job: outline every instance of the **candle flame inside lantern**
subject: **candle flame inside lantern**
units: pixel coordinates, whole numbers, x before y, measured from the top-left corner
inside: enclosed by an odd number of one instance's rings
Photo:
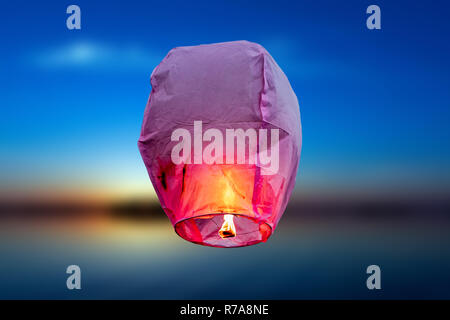
[[[235,237],[236,235],[236,229],[234,223],[234,215],[232,214],[226,214],[222,217],[224,217],[224,221],[220,230],[219,229],[219,234],[221,238],[225,239],[226,238]],[[224,204],[231,207],[233,203],[234,197],[234,192],[228,180],[226,180],[226,184],[225,191],[223,195]]]
[[[231,214],[225,214],[224,217],[224,221],[220,230],[219,229],[219,233],[220,237],[224,239],[236,236],[236,230],[233,219],[235,217]]]

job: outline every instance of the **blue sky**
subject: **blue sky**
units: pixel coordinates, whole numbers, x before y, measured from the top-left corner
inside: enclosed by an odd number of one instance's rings
[[[152,195],[151,185],[137,149],[137,143],[144,110],[151,89],[149,79],[153,69],[172,47],[246,39],[259,43],[269,51],[287,75],[300,102],[303,131],[303,148],[295,195],[307,197],[329,195],[335,196],[384,195],[445,196],[450,189],[450,81],[448,3],[441,1],[376,1],[169,1],[101,1],[3,3],[0,18],[2,46],[0,60],[2,96],[0,125],[1,189],[3,195],[41,193],[99,193],[127,197]],[[82,30],[71,31],[66,28],[66,7],[71,4],[80,5],[82,14]],[[382,30],[367,30],[365,9],[372,3],[381,7]]]

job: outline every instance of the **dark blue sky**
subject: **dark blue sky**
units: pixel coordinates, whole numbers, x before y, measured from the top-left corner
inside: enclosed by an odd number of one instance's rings
[[[0,55],[1,110],[0,171],[2,194],[44,192],[113,194],[127,197],[150,194],[151,185],[136,146],[147,98],[151,90],[149,78],[153,69],[172,47],[246,39],[259,43],[269,51],[287,75],[299,99],[303,129],[303,150],[295,195],[311,196],[332,195],[336,196],[385,195],[444,196],[450,191],[450,55],[448,15],[450,4],[444,1],[189,1],[90,1],[58,2],[43,1],[2,3],[0,17],[2,48]],[[82,30],[71,31],[66,28],[66,6],[77,3],[82,9]],[[381,30],[366,29],[366,7],[375,3],[381,7]]]

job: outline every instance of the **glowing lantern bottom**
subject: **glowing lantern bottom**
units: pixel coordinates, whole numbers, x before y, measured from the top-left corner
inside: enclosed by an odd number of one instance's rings
[[[159,159],[158,165],[152,167],[150,176],[154,184],[163,208],[173,225],[177,234],[186,240],[199,244],[218,247],[235,247],[252,245],[267,240],[280,219],[290,194],[285,190],[288,184],[280,174],[268,175],[261,175],[259,166],[253,165],[203,165],[189,164],[175,165],[170,160],[166,161]]]

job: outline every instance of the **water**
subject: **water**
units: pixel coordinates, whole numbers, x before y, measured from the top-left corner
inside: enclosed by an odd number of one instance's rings
[[[307,220],[283,218],[275,233],[267,242],[250,247],[227,249],[204,247],[186,242],[176,235],[167,220],[145,220],[135,221],[102,216],[95,218],[51,218],[35,220],[9,220],[0,222],[0,298],[61,299],[91,298],[96,299],[341,299],[363,299],[422,298],[437,299],[450,298],[450,239],[448,223],[424,221],[391,220],[361,221],[314,219]],[[82,290],[67,290],[65,268],[72,264],[79,265],[82,271]],[[382,290],[369,291],[366,287],[366,267],[372,264],[380,265],[382,274],[381,282]]]

